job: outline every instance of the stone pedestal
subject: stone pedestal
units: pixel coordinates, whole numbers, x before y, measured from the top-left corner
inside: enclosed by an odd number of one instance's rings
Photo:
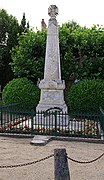
[[[65,84],[63,80],[61,80],[61,76],[60,61],[59,43],[58,30],[58,24],[56,18],[57,13],[58,15],[58,8],[55,6],[57,5],[51,5],[48,9],[48,13],[51,18],[49,19],[48,28],[47,38],[46,49],[45,63],[44,74],[44,79],[40,81],[39,86],[39,87],[41,90],[40,100],[38,105],[36,109],[38,111],[45,111],[51,108],[59,108],[64,112],[67,112],[67,107],[64,100],[64,96],[63,92],[65,88]]]
[[[64,81],[47,80],[44,80],[40,81],[39,87],[41,90],[41,94],[39,103],[37,107],[37,111],[45,111],[51,108],[52,110],[52,107],[54,111],[54,108],[60,108],[60,110],[64,111],[62,112],[67,112],[67,107],[64,100],[64,96],[63,91],[65,87],[65,85]]]

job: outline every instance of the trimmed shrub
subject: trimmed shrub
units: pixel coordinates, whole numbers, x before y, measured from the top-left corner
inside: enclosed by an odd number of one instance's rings
[[[3,101],[0,101],[0,106],[4,105],[3,104]]]
[[[11,104],[18,103],[22,104],[25,103],[34,104],[35,107],[38,104],[39,100],[39,88],[35,85],[34,84],[31,80],[29,80],[25,77],[23,78],[18,78],[14,79],[11,81],[4,87],[2,95],[4,103],[7,104]]]
[[[83,80],[78,83],[73,85],[72,86],[69,90],[68,92],[67,101],[68,106],[72,108],[73,110],[74,108],[79,109],[85,107],[90,108],[93,107],[100,107],[100,105],[103,109],[104,107],[104,81],[102,80]],[[87,109],[85,108],[84,109],[87,111]]]

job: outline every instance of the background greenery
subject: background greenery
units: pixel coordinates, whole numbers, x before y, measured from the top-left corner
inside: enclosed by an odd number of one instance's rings
[[[13,16],[8,14],[6,10],[2,9],[0,9],[0,83],[2,90],[6,84],[11,80],[14,78],[14,74],[12,70],[11,71],[11,66],[8,64],[12,61],[11,56],[10,50],[11,51],[13,46],[14,47],[18,44],[18,40],[19,34],[20,36],[22,32],[26,32],[29,27],[29,21],[27,24],[26,21],[25,14],[23,14],[23,17],[20,24],[19,25],[17,18]]]
[[[62,24],[59,28],[60,57],[61,61],[62,79],[64,79],[66,84],[65,94],[65,98],[67,98],[68,105],[70,104],[91,105],[95,104],[104,106],[101,100],[101,97],[103,101],[103,92],[104,70],[104,27],[99,25],[94,25],[90,28],[86,27],[82,27],[74,21],[69,21],[69,22]],[[25,12],[23,15],[20,26],[17,19],[11,15],[9,15],[5,10],[1,9],[0,12],[0,73],[0,83],[6,95],[7,86],[5,87],[6,84],[15,77],[16,78],[21,78],[25,77],[30,80],[36,85],[38,78],[43,79],[46,42],[47,29],[39,30],[35,31],[29,28],[29,23],[30,22],[26,23]],[[79,91],[71,90],[78,86]],[[80,80],[79,84],[74,84],[76,80]],[[10,93],[12,92],[12,89],[7,91]],[[78,92],[82,90],[83,93],[81,94]],[[90,99],[85,99],[87,95]],[[6,99],[3,94],[5,101],[7,104]],[[98,98],[94,101],[94,97]],[[17,93],[14,95],[18,97]],[[25,93],[23,90],[22,95]],[[22,101],[19,98],[18,101]],[[87,88],[85,92],[85,87]],[[98,97],[98,92],[100,94]],[[78,98],[78,94],[80,95]],[[27,101],[27,99],[24,100]]]
[[[3,98],[3,102],[6,104],[21,103],[27,103],[34,104],[34,105],[38,104],[39,100],[39,93],[40,95],[39,88],[30,80],[29,80],[25,77],[23,78],[18,78],[14,79],[7,84],[3,90],[3,95],[2,93]]]
[[[92,107],[98,108],[100,107],[104,108],[104,81],[102,80],[96,80],[92,79],[94,80],[83,80],[75,84],[69,89],[67,97],[67,102],[68,106],[72,109],[75,108],[79,110],[80,110],[81,107],[85,107],[84,111],[86,111],[86,112]]]
[[[59,33],[60,49],[61,63],[62,73],[62,77],[66,82],[66,88],[71,86],[75,79],[98,79],[103,79],[104,77],[103,68],[104,70],[104,31],[103,27],[95,26],[91,28],[83,27],[74,22],[68,22],[59,27]],[[29,31],[26,33],[19,36],[19,45],[12,49],[11,56],[12,54],[12,59],[11,66],[13,71],[16,76],[25,76],[31,79],[35,82],[36,82],[38,78],[43,78],[44,64],[45,55],[46,41],[46,30],[42,31],[33,32],[35,31]]]

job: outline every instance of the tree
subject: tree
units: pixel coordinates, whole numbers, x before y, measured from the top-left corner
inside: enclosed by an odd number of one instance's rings
[[[18,45],[14,48],[12,48],[12,57],[13,63],[11,62],[12,69],[15,75],[19,77],[27,77],[36,83],[38,79],[39,78],[43,78],[44,66],[45,51],[46,41],[46,31],[39,31],[35,32],[31,31],[26,32],[28,33],[22,33],[22,34],[19,38],[19,47]]]
[[[28,29],[29,29],[29,20],[26,25],[26,17],[25,17],[25,13],[23,13],[23,17],[21,21],[21,24],[20,24],[20,34],[21,32],[27,32]],[[27,26],[26,26],[27,25]]]
[[[10,66],[9,67],[9,63],[11,60],[11,56],[10,51],[14,45],[15,46],[17,43],[17,34],[19,31],[19,25],[17,19],[11,15],[8,15],[6,11],[7,10],[1,9],[0,10],[0,83],[3,88],[4,86],[9,80],[13,78],[13,73]]]
[[[82,27],[75,22],[74,21],[63,24],[60,28],[59,26],[59,31],[60,53],[61,59],[62,75],[62,79],[65,79],[67,88],[76,80],[74,79],[93,78],[99,78],[103,79],[104,77],[103,73],[104,65],[104,31],[103,27],[98,26],[94,26],[90,28],[84,27]],[[29,78],[33,78],[35,82],[36,82],[38,78],[43,78],[43,73],[45,50],[46,35],[46,31],[39,31],[35,32],[31,31],[26,32],[28,33],[22,34],[19,38],[19,46],[15,46],[17,47],[12,50],[12,57],[13,63],[11,63],[13,71],[16,75],[21,76],[19,77],[25,76]],[[92,73],[94,73],[93,75],[92,77]]]
[[[13,46],[14,48],[18,43],[18,34],[20,34],[24,31],[29,28],[29,24],[28,22],[28,27],[25,27],[25,25],[24,18],[26,22],[25,15],[24,13],[24,15],[20,26],[17,19],[11,15],[8,14],[6,10],[2,9],[0,9],[0,82],[2,89],[6,85],[9,80],[13,79],[14,75],[12,69],[11,71],[11,66],[9,64],[11,61],[11,55],[10,51],[11,51]]]
[[[90,79],[95,78],[103,79],[104,77],[103,73],[104,65],[104,39],[104,28],[99,26],[94,26],[90,28],[78,26],[76,23],[69,22],[68,24],[63,24],[61,28],[60,26],[60,47],[62,55],[61,54],[62,66],[62,73],[63,77],[66,81],[67,89],[75,80],[76,79]]]

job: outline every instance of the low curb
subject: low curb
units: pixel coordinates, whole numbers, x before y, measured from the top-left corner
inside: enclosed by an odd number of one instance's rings
[[[50,138],[47,142],[51,141],[52,140],[67,141],[71,141],[82,142],[93,143],[104,144],[104,139],[100,139],[86,138],[74,137],[70,137],[56,136],[47,136],[45,137],[50,137]],[[39,135],[27,134],[18,134],[4,133],[0,133],[0,136],[16,138],[34,138],[34,136],[38,136]],[[29,144],[35,144],[33,143],[29,142],[31,143]],[[45,135],[41,135],[39,136],[43,136]],[[46,143],[43,144],[45,145],[48,143],[44,144]],[[36,144],[39,145],[39,143]],[[40,144],[41,146],[41,143]]]

